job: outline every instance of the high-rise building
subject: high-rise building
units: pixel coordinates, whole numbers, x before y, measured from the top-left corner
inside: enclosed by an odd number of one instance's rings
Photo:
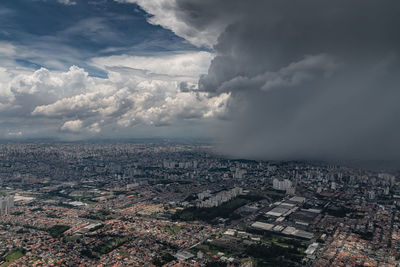
[[[336,182],[332,182],[331,184],[331,188],[332,190],[336,190],[337,188]]]
[[[286,193],[287,195],[291,195],[294,196],[296,191],[296,188],[295,187],[291,187],[286,189]]]
[[[370,200],[374,200],[375,198],[375,191],[371,190],[372,191],[368,191],[368,197]]]
[[[286,179],[282,180],[275,178],[273,181],[273,189],[278,190],[285,191],[290,188],[292,187],[292,182],[290,180]]]
[[[375,198],[375,191],[372,190],[368,192],[368,197],[370,200],[374,200]]]
[[[12,195],[11,195],[4,197],[0,198],[0,214],[2,215],[6,215],[10,213],[10,211],[14,206],[14,196]]]

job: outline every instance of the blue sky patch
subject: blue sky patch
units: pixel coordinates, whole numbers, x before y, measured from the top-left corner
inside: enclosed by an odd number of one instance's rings
[[[23,66],[35,68],[42,67],[63,70],[67,69],[72,65],[77,65],[85,68],[93,75],[102,77],[105,73],[87,65],[86,61],[94,57],[124,54],[135,55],[149,55],[160,52],[199,50],[170,31],[159,26],[153,25],[147,22],[148,15],[138,5],[119,3],[111,0],[99,1],[90,1],[74,0],[72,5],[66,5],[54,0],[2,0],[0,4],[0,41],[7,41],[16,46],[23,47],[30,52],[20,56],[16,61]]]

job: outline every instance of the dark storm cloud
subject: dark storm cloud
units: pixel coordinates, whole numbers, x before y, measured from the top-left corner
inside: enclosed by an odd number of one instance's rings
[[[400,2],[392,0],[387,1],[365,0],[340,1],[308,0],[304,1],[272,0],[255,1],[211,0],[198,1],[192,0],[177,0],[176,16],[198,31],[222,25],[227,25],[215,46],[216,56],[211,65],[208,73],[199,80],[199,88],[214,95],[226,92],[231,92],[229,115],[232,121],[232,127],[222,132],[229,137],[225,151],[234,155],[273,159],[282,158],[389,159],[400,158],[400,63],[400,37],[398,30],[400,23]]]

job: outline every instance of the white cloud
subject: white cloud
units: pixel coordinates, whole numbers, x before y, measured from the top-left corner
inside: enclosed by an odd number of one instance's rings
[[[6,42],[0,42],[0,57],[7,57],[14,56],[16,53],[16,47],[10,43]]]
[[[154,56],[150,56],[146,57],[142,56],[133,56],[123,55],[104,57],[92,58],[92,65],[102,68],[119,67],[127,67],[135,69],[145,70],[155,74],[163,74],[171,76],[185,76],[197,78],[202,74],[206,74],[211,61],[213,57],[212,53],[201,51],[197,52],[183,52],[172,54],[161,54]]]
[[[4,105],[8,103],[12,100],[13,96],[12,92],[11,92],[9,84],[12,78],[11,79],[11,74],[8,72],[6,68],[4,68],[0,67],[0,111],[2,108],[1,103]]]
[[[187,24],[186,22],[179,17],[180,13],[177,9],[177,0],[115,0],[116,2],[125,3],[133,3],[137,4],[147,12],[153,16],[149,17],[148,22],[155,25],[159,25],[167,29],[171,30],[177,35],[197,46],[204,46],[211,47],[216,43],[217,39],[220,34],[228,24],[220,22],[209,25],[205,28],[200,30]]]
[[[63,124],[61,128],[62,131],[79,132],[81,129],[83,125],[83,122],[80,120],[71,120],[73,121],[68,121]]]
[[[88,79],[88,73],[81,69],[73,65],[68,72],[52,72],[45,68],[34,71],[31,75],[23,74],[17,75],[12,81],[10,86],[13,92],[17,94],[33,94],[44,93],[63,97],[65,96],[72,95],[80,91],[81,87],[85,87],[84,83],[91,82],[91,79]]]
[[[39,127],[40,123],[45,122],[47,126],[51,125],[63,132],[95,134],[102,132],[104,128],[111,129],[117,129],[131,127],[138,125],[158,126],[174,124],[182,120],[191,121],[220,116],[224,112],[228,94],[222,94],[213,98],[208,97],[207,93],[197,91],[197,80],[200,74],[206,71],[212,57],[211,53],[203,52],[189,52],[185,53],[162,54],[158,57],[134,57],[127,56],[96,58],[92,60],[94,65],[105,70],[109,74],[107,78],[90,77],[84,69],[74,66],[70,67],[67,71],[56,71],[43,68],[36,70],[4,68],[0,68],[0,109],[9,113],[1,115],[17,118],[21,120],[34,120]],[[182,81],[185,85],[185,90],[181,89]]]
[[[8,132],[8,136],[11,137],[15,138],[16,137],[21,137],[23,135],[22,131],[17,131],[15,132]]]
[[[197,82],[200,75],[206,73],[214,55],[208,52],[200,51],[184,51],[165,53],[158,53],[151,56],[136,56],[124,55],[94,58],[89,61],[92,66],[104,70],[107,74],[106,78],[91,77],[83,68],[72,66],[67,71],[50,70],[43,67],[39,69],[31,69],[20,66],[15,60],[17,54],[24,57],[30,53],[23,47],[17,47],[10,43],[1,43],[0,50],[0,60],[5,64],[0,67],[0,122],[8,124],[10,128],[1,127],[0,135],[7,136],[9,131],[18,132],[14,126],[14,120],[20,123],[29,123],[23,134],[27,136],[34,131],[37,135],[39,130],[32,131],[32,127],[57,130],[68,133],[80,134],[80,133],[96,135],[107,130],[116,130],[140,125],[153,126],[172,125],[181,121],[193,121],[212,118],[223,115],[229,94],[222,94],[211,99],[207,93],[198,91]]]
[[[71,6],[71,5],[75,5],[78,4],[74,1],[68,0],[58,0],[58,3]]]
[[[16,46],[10,42],[0,41],[0,67],[5,68],[6,68],[11,71],[13,69],[17,69],[17,68],[21,69],[21,67],[17,67],[17,65],[15,61],[15,56],[20,54],[20,49]]]
[[[110,78],[106,79],[95,79],[88,77],[88,79],[93,79],[93,88],[89,88],[85,89],[86,93],[83,93],[69,97],[62,98],[50,104],[37,106],[33,111],[31,115],[38,116],[43,116],[51,118],[74,118],[79,117],[84,123],[80,129],[84,129],[93,132],[99,132],[102,125],[114,123],[121,127],[128,127],[140,124],[159,126],[173,123],[177,120],[184,119],[198,119],[215,116],[222,112],[228,95],[222,95],[215,98],[208,98],[206,93],[193,91],[187,92],[180,92],[180,81],[148,79],[128,73],[121,74],[121,73],[110,72]],[[89,127],[84,126],[91,124]]]
[[[105,42],[112,42],[120,38],[114,29],[111,28],[107,23],[106,19],[98,17],[90,17],[77,21],[76,23],[64,30],[59,33],[59,36],[67,39],[72,38],[76,38],[76,37],[88,39],[94,42],[102,43]]]

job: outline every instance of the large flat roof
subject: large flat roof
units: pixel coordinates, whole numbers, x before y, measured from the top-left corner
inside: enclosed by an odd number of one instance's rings
[[[295,196],[290,199],[288,200],[295,202],[301,203],[305,202],[306,199],[303,197]]]
[[[181,251],[177,253],[176,252],[175,257],[182,260],[186,260],[191,258],[195,256],[194,255],[187,251]]]
[[[276,207],[270,211],[265,214],[269,215],[279,217],[281,216],[290,210],[290,208],[285,207],[281,205],[280,205]]]
[[[314,237],[313,233],[307,232],[302,230],[298,230],[296,231],[291,235],[298,237],[306,239],[312,239]]]
[[[275,226],[272,224],[260,222],[256,221],[258,222],[254,222],[251,226],[254,228],[260,229],[263,230],[270,230]]]

